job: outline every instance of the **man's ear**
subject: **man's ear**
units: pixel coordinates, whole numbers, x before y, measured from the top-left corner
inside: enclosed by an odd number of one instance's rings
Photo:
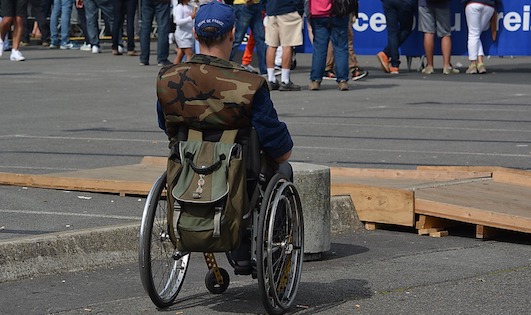
[[[235,37],[235,27],[233,27],[229,38],[230,38],[230,41],[233,42]]]

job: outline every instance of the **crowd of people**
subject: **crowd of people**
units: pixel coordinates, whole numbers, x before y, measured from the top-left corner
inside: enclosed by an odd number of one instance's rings
[[[198,6],[213,1],[224,2],[232,6],[236,17],[234,38],[229,59],[266,78],[270,90],[289,91],[300,91],[301,86],[292,82],[290,72],[294,67],[294,48],[303,44],[303,24],[306,16],[309,37],[313,46],[312,60],[308,90],[319,90],[323,79],[336,79],[338,90],[344,91],[349,89],[348,80],[358,80],[369,74],[358,65],[354,50],[352,24],[358,16],[356,11],[346,15],[339,15],[334,12],[331,0],[140,0],[0,0],[0,54],[11,49],[10,61],[25,61],[19,48],[29,43],[30,34],[40,36],[40,44],[51,49],[81,49],[97,54],[102,52],[100,41],[99,16],[103,17],[112,38],[112,55],[139,56],[140,65],[150,65],[150,44],[153,33],[153,21],[156,21],[157,48],[156,57],[158,66],[172,64],[169,60],[170,48],[175,42],[176,56],[173,63],[190,60],[194,52],[199,52],[192,30]],[[442,74],[456,74],[460,71],[453,67],[451,61],[451,25],[450,0],[381,0],[387,24],[387,45],[376,56],[383,71],[392,74],[400,74],[399,48],[412,32],[414,16],[418,13],[419,31],[424,32],[424,49],[427,64],[421,71],[426,75],[434,73],[434,42],[440,37],[443,61]],[[489,26],[500,0],[461,0],[464,6],[468,30],[468,52],[470,64],[465,73],[472,74],[487,72],[483,61],[484,53],[480,36]],[[84,44],[71,41],[71,17],[74,7],[77,11],[78,24],[84,37]],[[242,60],[235,60],[237,52],[250,28],[249,41]],[[135,26],[140,19],[140,53],[135,48]],[[250,65],[254,50],[257,60],[258,70]],[[28,27],[27,18],[30,14],[35,18],[34,27]],[[11,32],[11,47],[7,38]],[[126,34],[124,42],[124,21]]]

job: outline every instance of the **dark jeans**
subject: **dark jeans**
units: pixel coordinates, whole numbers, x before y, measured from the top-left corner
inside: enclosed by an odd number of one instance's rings
[[[31,15],[34,17],[42,36],[41,37],[41,42],[50,42],[50,25],[48,19],[50,15],[51,11],[52,0],[29,0],[29,4],[31,7]],[[27,17],[26,15],[24,18],[24,24],[22,37],[22,41],[29,43],[30,39],[30,33],[33,28],[33,24],[28,26]]]
[[[78,15],[78,24],[82,31],[82,35],[85,37],[84,41],[86,44],[90,44],[90,41],[88,35],[87,25],[84,7],[78,8],[76,6],[76,8]]]
[[[168,24],[170,17],[170,3],[154,2],[150,0],[141,0],[141,29],[140,40],[141,50],[140,61],[143,63],[149,63],[150,51],[150,37],[153,20],[155,17],[158,26],[157,31],[157,59],[158,63],[163,63],[168,62],[169,51]]]
[[[382,0],[384,14],[387,22],[387,33],[388,42],[383,51],[390,58],[391,65],[394,67],[399,67],[400,61],[399,48],[406,39],[408,38],[412,31],[413,21],[417,6],[402,0]]]
[[[263,22],[262,13],[263,7],[262,3],[252,5],[240,4],[233,6],[237,20],[235,24],[235,37],[230,56],[230,60],[233,60],[237,50],[250,26],[256,44],[255,46],[258,59],[260,74],[267,74],[266,59],[266,55],[265,32]]]
[[[311,70],[310,75],[310,80],[315,81],[321,81],[325,70],[327,52],[329,42],[332,42],[335,64],[336,82],[349,81],[349,75],[348,60],[349,56],[348,47],[348,28],[351,27],[349,23],[349,16],[343,17],[324,17],[310,18],[310,22],[314,38]]]
[[[123,35],[122,28],[124,20],[124,15],[128,16],[127,17],[126,34],[127,32],[127,51],[131,51],[135,50],[134,38],[135,34],[134,29],[135,19],[135,15],[137,7],[137,0],[114,0],[114,22],[112,32],[112,49],[118,49],[119,39]]]

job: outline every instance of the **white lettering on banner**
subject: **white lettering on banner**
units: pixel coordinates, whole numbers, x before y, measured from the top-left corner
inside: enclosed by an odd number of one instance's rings
[[[531,30],[531,5],[524,5],[522,9],[522,13],[514,11],[505,13],[503,12],[498,12],[498,30],[502,25],[505,30],[510,32],[525,31],[527,32]],[[384,14],[380,12],[377,12],[369,16],[365,13],[359,12],[357,20],[352,25],[355,31],[360,32],[364,32],[369,29],[375,32],[383,32],[386,28],[386,19]],[[455,12],[454,19],[454,24],[452,27],[452,31],[461,32],[462,26],[466,23],[464,20],[464,15]],[[414,29],[417,28],[416,20],[414,24]]]
[[[384,13],[377,13],[373,14],[370,18],[367,14],[360,12],[359,11],[358,18],[353,25],[355,31],[362,32],[366,31],[370,25],[371,30],[377,32],[383,32],[386,28],[386,21]]]

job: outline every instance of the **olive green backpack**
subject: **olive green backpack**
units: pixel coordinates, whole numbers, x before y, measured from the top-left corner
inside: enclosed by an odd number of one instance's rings
[[[183,251],[212,252],[223,252],[232,250],[239,246],[240,227],[242,223],[242,217],[248,207],[245,166],[241,144],[235,143],[236,134],[238,130],[225,130],[218,142],[203,141],[202,133],[189,128],[187,140],[178,142],[178,150],[179,162],[168,166],[168,182],[171,193],[169,200],[174,206],[173,220],[176,224],[177,249]]]

